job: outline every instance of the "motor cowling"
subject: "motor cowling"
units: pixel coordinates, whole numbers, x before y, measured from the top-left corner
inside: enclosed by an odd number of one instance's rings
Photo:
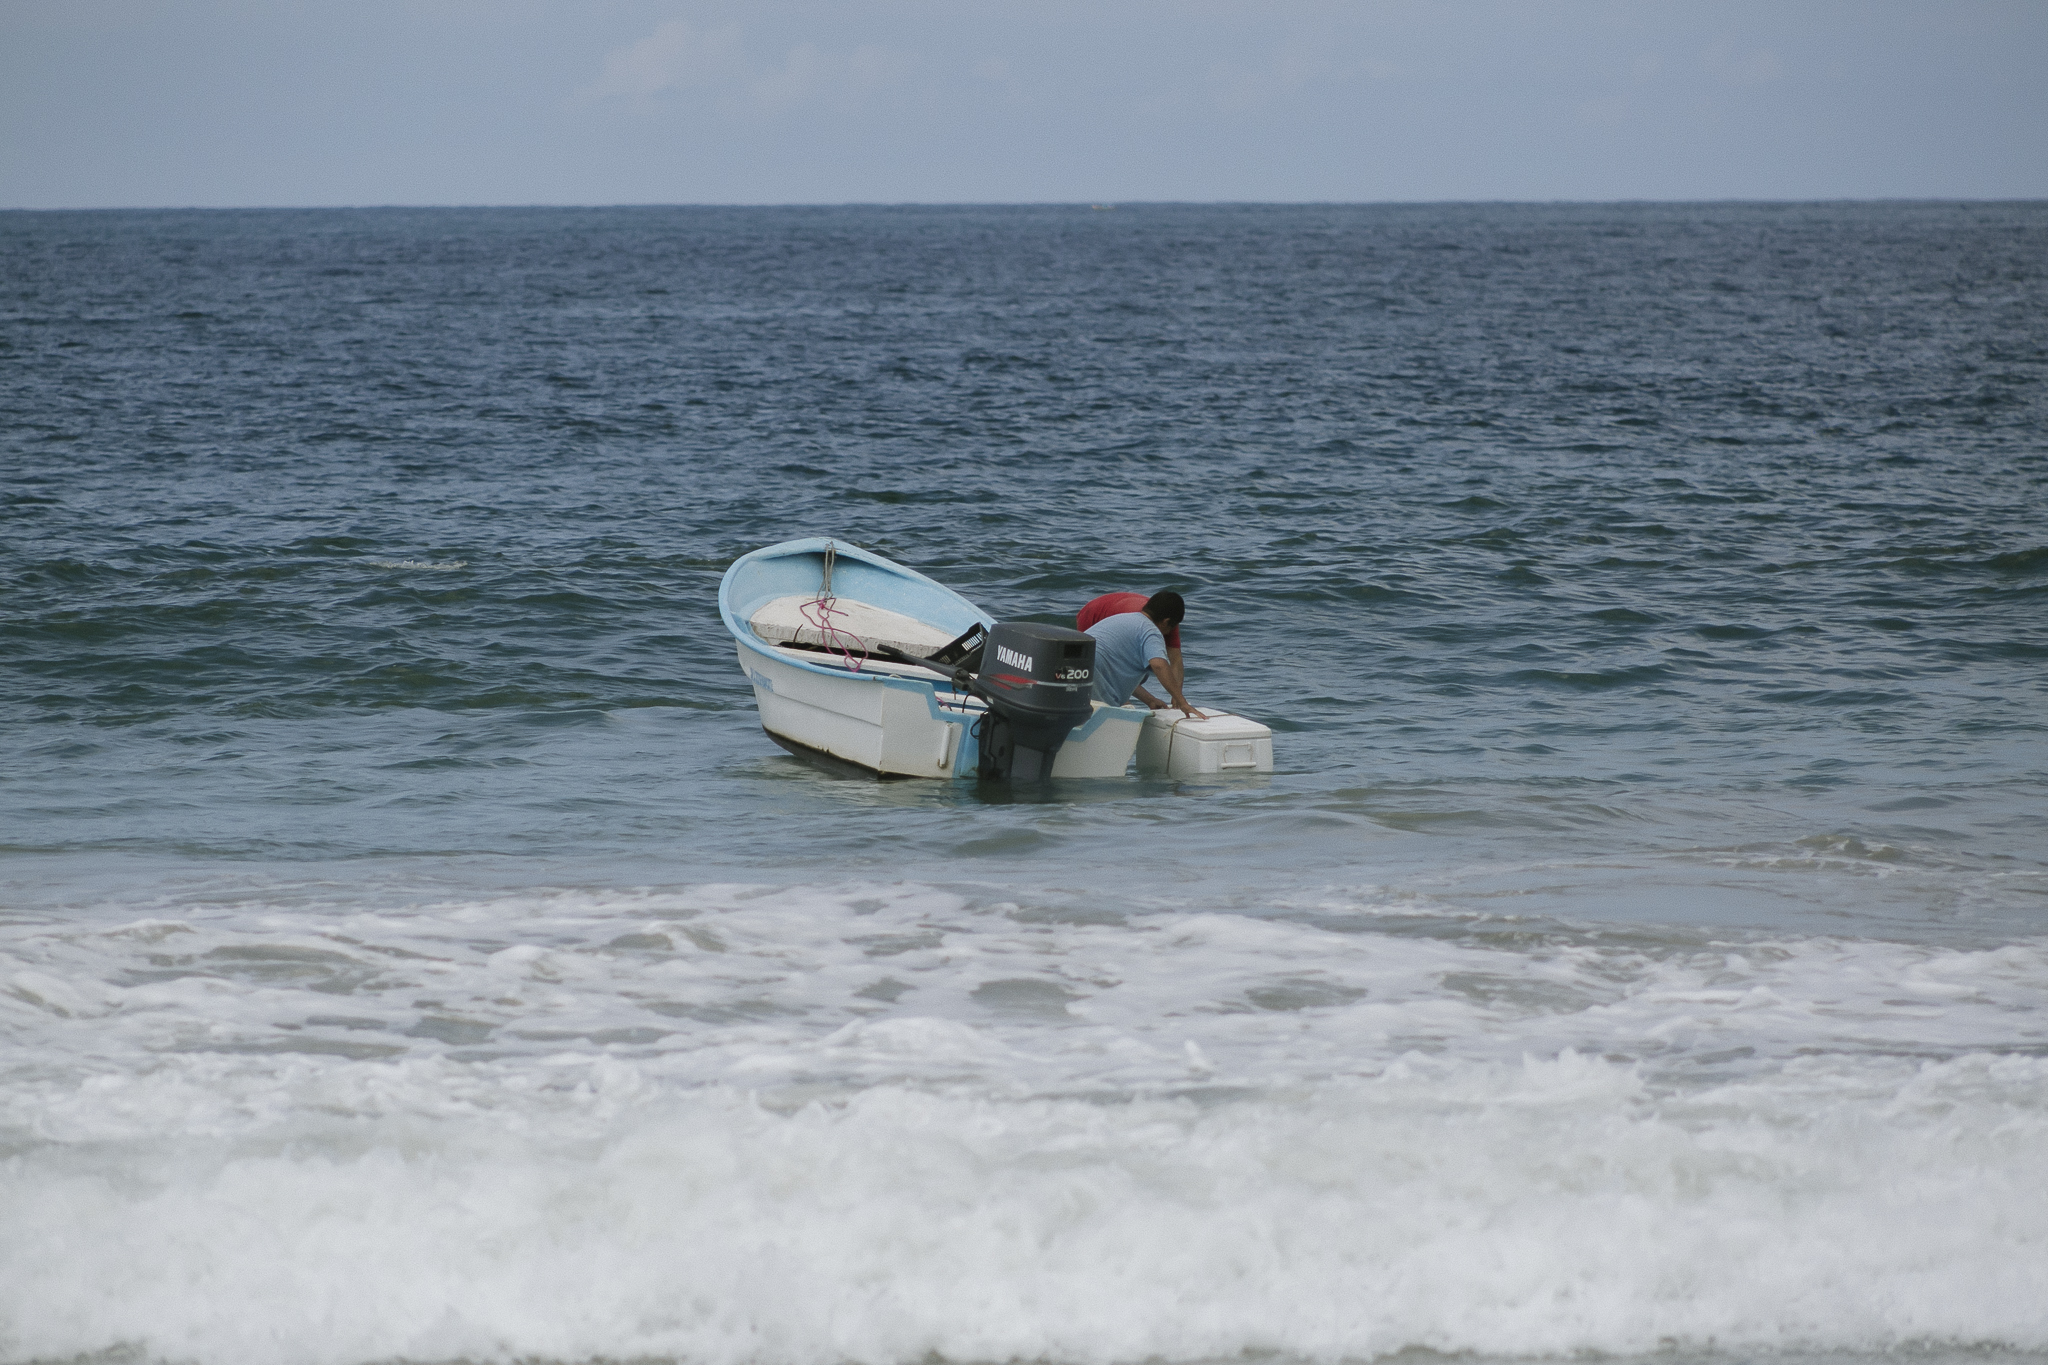
[[[1071,730],[1090,717],[1095,648],[1094,637],[1071,629],[1028,622],[999,622],[991,629],[983,649],[975,690],[990,706],[981,724],[979,777],[1030,781],[1049,777],[1054,759]]]

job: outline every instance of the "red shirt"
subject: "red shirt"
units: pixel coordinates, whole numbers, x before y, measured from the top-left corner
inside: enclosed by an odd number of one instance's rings
[[[1125,592],[1105,594],[1097,597],[1086,604],[1076,616],[1076,629],[1084,631],[1106,617],[1141,612],[1149,598],[1144,594]],[[1164,631],[1165,643],[1169,649],[1179,649],[1181,645],[1178,624]]]

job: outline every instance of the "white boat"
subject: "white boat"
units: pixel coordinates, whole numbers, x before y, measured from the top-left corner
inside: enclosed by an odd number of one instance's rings
[[[739,663],[753,685],[763,728],[774,741],[795,753],[822,756],[883,776],[972,779],[981,771],[982,740],[990,728],[988,701],[975,676],[953,666],[974,641],[997,627],[993,618],[953,590],[868,550],[819,537],[768,546],[735,560],[720,583],[720,614],[736,642]],[[1049,775],[1055,778],[1124,777],[1150,713],[1143,707],[1089,703],[1089,712],[1056,747]],[[1026,627],[1046,636],[1082,637],[1057,628]]]

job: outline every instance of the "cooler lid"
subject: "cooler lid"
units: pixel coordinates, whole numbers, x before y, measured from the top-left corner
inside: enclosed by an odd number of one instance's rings
[[[1209,712],[1204,719],[1185,719],[1174,727],[1175,736],[1206,741],[1222,741],[1270,738],[1272,732],[1267,726],[1237,715]]]

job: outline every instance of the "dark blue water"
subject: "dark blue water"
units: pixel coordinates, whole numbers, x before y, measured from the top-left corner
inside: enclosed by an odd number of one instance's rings
[[[0,1296],[0,1358],[113,1349],[204,1360],[658,1356],[689,1360],[1354,1358],[1394,1350],[2048,1349],[2039,1168],[2048,1128],[2048,205],[1822,205],[444,210],[0,214],[0,1086],[0,1212],[47,1235]],[[745,550],[811,533],[868,545],[1008,616],[1057,621],[1108,589],[1185,593],[1190,696],[1270,723],[1280,770],[1266,781],[1071,783],[1020,792],[818,773],[768,742],[713,606],[720,573]],[[402,1279],[315,1322],[290,1302],[383,1267]],[[864,1252],[769,1253],[770,1228],[860,1228]],[[934,1126],[1008,1135],[957,1169],[908,1137]],[[738,1174],[707,1192],[651,1156],[684,1150]],[[251,1245],[220,1198],[306,1233]],[[1943,1218],[1960,1242],[1946,1261],[1901,1249]],[[819,1288],[801,1311],[752,1288],[794,1275]],[[1563,1109],[1525,1131],[1529,1086]]]

